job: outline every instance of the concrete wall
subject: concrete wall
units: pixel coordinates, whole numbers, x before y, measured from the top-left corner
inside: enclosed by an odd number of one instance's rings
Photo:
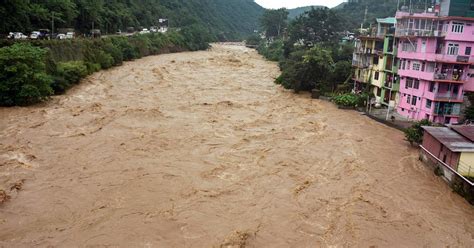
[[[461,153],[458,171],[461,175],[470,177],[474,177],[474,153]]]
[[[423,139],[422,145],[430,152],[438,158],[447,164],[452,168],[455,170],[457,170],[460,157],[460,153],[453,152],[448,149],[430,134],[425,132]]]

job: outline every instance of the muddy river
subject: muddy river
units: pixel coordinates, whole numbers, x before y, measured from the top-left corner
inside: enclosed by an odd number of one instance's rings
[[[0,186],[6,194],[0,208],[0,246],[9,247],[53,246],[70,247],[369,247],[474,247],[474,209],[419,162],[417,152],[404,142],[402,133],[377,123],[354,111],[339,110],[330,103],[285,91],[272,82],[279,72],[276,64],[265,61],[252,50],[233,45],[215,45],[210,51],[162,55],[144,58],[107,71],[95,73],[65,95],[56,97],[44,104],[25,108],[0,108]]]

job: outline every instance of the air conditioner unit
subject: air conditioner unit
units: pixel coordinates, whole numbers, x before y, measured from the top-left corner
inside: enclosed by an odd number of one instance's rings
[[[434,32],[434,36],[439,36],[439,31],[437,30],[435,31]]]

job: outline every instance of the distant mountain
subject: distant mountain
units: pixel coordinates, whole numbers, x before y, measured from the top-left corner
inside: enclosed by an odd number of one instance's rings
[[[288,18],[290,19],[294,19],[298,16],[302,14],[307,11],[311,10],[313,8],[325,8],[325,6],[315,5],[313,6],[309,6],[301,7],[293,9],[289,9],[289,14]]]

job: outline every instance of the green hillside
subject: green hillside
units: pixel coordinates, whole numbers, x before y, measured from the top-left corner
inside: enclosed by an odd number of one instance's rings
[[[397,9],[398,0],[360,0],[359,3],[343,3],[332,9],[336,10],[342,16],[346,18],[349,22],[351,28],[355,28],[359,26],[364,20],[364,15],[367,7],[367,20],[365,24],[374,23],[376,18],[383,18],[387,17],[394,16]],[[412,0],[412,8],[419,10],[425,9],[424,8],[429,1],[423,0]],[[403,5],[404,2],[409,3],[409,1],[404,1],[400,1],[400,5]]]
[[[293,9],[289,9],[288,11],[289,13],[288,18],[290,19],[294,19],[298,16],[299,16],[304,13],[312,9],[313,8],[325,8],[325,6],[322,6],[317,5],[313,6],[309,6],[301,7]]]
[[[128,27],[147,27],[158,24],[158,18],[168,18],[172,27],[181,27],[198,24],[203,26],[220,39],[232,39],[244,37],[258,27],[258,20],[264,9],[252,0],[127,0],[17,0],[13,1],[4,1],[0,6],[0,33],[4,34],[13,31],[28,32],[42,28],[50,28],[53,12],[57,28],[73,27],[84,33],[94,27],[99,28],[105,33],[113,33],[119,29],[124,30]]]

